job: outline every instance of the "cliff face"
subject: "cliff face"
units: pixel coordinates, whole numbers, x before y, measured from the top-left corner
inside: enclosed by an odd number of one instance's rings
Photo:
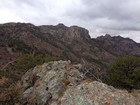
[[[81,41],[85,40],[89,40],[91,39],[89,35],[89,33],[87,29],[81,27],[75,26],[68,27],[63,24],[59,24],[55,26],[43,25],[45,26],[40,26],[41,31],[45,33],[49,33],[55,37],[59,38],[59,40],[67,41],[66,42],[66,43],[68,42],[72,42],[74,40]]]
[[[123,90],[119,90],[100,82],[88,80],[80,71],[84,67],[80,64],[76,65],[72,65],[69,61],[56,61],[54,62],[50,62],[34,68],[33,70],[29,70],[22,78],[21,83],[22,91],[20,95],[20,104],[33,105],[139,105],[140,103],[140,99],[137,97],[135,97],[128,93],[127,91]]]
[[[88,30],[85,29],[77,26],[73,26],[69,27],[69,28],[66,33],[63,37],[64,40],[69,42],[70,41],[76,40],[82,42],[83,41],[87,41],[91,40],[89,34]]]

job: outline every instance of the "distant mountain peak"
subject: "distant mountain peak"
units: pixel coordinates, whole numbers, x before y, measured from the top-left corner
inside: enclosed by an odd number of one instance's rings
[[[63,27],[66,26],[62,23],[58,23],[57,26]]]
[[[90,40],[91,39],[89,33],[90,32],[86,29],[75,25],[73,26],[68,27],[63,24],[64,23],[59,23],[59,24],[55,26],[51,25],[46,25],[48,26],[44,25],[39,27],[45,32],[49,32],[53,34],[53,36],[58,37],[64,41],[68,42],[72,42],[73,40],[82,41]]]
[[[140,56],[140,46],[139,48],[140,44],[138,43],[137,43],[131,39],[129,38],[125,38],[119,35],[117,36],[111,36],[107,34],[105,36],[101,36],[97,37],[96,41],[97,41],[101,44],[103,48],[110,52],[110,53],[115,54],[120,56],[121,55],[125,55],[129,54],[131,55]]]
[[[106,37],[110,38],[112,36],[109,34],[105,34],[105,38]]]

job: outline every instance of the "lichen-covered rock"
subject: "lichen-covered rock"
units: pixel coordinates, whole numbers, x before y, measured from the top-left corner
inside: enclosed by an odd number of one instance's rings
[[[137,98],[131,95],[126,91],[122,90],[119,90],[105,84],[95,81],[93,82],[83,82],[75,88],[71,88],[67,89],[67,90],[64,95],[60,100],[61,100],[61,105],[140,105],[140,100]]]
[[[34,69],[27,72],[22,78],[21,82],[23,89],[23,93],[21,97],[22,103],[26,103],[29,105],[32,103],[32,104],[43,105],[50,103],[52,100],[56,100],[60,98],[64,93],[68,87],[69,86],[77,86],[78,83],[81,80],[80,73],[78,69],[80,69],[81,66],[77,65],[73,66],[71,65],[70,61],[56,61],[54,62],[46,63],[41,66],[38,66],[34,68]],[[75,81],[79,81],[77,82]]]
[[[139,98],[133,96],[126,91],[122,90],[119,90],[100,82],[88,80],[81,80],[83,79],[81,74],[79,71],[82,67],[82,65],[73,65],[68,61],[53,61],[55,62],[46,63],[40,66],[35,67],[33,70],[29,70],[22,78],[21,82],[23,91],[21,95],[21,104],[30,105],[140,105],[140,99],[137,99]]]

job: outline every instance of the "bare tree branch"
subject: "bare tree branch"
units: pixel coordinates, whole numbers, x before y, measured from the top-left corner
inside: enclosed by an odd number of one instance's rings
[[[2,67],[1,71],[3,71],[8,65],[13,63],[14,62],[16,61],[14,60],[11,61],[7,63],[7,64]]]

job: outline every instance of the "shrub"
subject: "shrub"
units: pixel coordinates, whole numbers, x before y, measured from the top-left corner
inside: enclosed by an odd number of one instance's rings
[[[49,55],[50,54],[45,54],[43,58],[44,60],[44,62],[48,62],[57,60],[57,58]]]
[[[14,65],[17,71],[21,72],[22,70],[23,72],[29,70],[31,68],[35,67],[37,65],[44,64],[42,63],[56,60],[56,58],[51,56],[47,54],[25,54],[23,57],[19,58],[15,61]]]
[[[15,39],[11,39],[13,40],[9,40],[8,45],[8,46],[12,48],[12,50],[17,51],[19,51],[23,53],[28,53],[32,52],[32,48],[25,44],[23,41]]]
[[[131,56],[127,56],[119,58],[111,65],[111,67],[109,71],[109,83],[112,85],[116,87],[130,89],[134,88],[136,89],[140,89],[140,58]]]

